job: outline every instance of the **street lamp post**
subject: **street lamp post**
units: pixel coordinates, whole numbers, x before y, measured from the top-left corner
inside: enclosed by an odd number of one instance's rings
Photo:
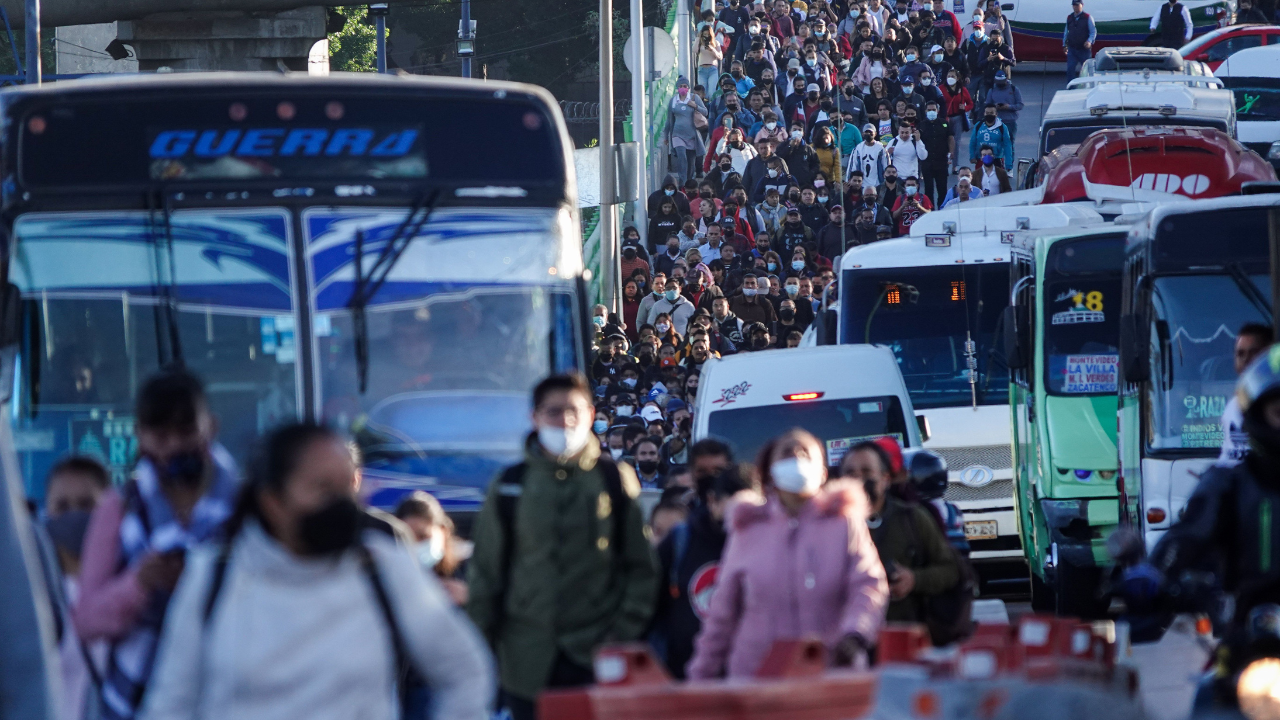
[[[369,4],[369,14],[375,19],[376,33],[376,65],[378,73],[387,73],[386,43],[386,19],[389,13],[389,7],[387,3]]]

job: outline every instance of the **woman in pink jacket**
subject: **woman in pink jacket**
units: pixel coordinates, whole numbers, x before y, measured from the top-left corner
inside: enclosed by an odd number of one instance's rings
[[[818,637],[826,644],[837,664],[849,664],[874,643],[889,601],[886,576],[865,522],[868,502],[861,487],[840,480],[826,485],[826,464],[821,443],[809,433],[796,428],[773,440],[760,451],[759,468],[766,501],[762,505],[740,504],[732,512],[732,527],[719,570],[716,590],[687,670],[688,678],[749,677],[755,673],[775,640]]]

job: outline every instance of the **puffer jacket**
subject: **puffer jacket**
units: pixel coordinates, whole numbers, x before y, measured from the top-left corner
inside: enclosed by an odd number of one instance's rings
[[[732,527],[719,570],[717,588],[687,671],[689,679],[750,677],[755,673],[775,640],[815,636],[831,647],[850,633],[868,639],[875,638],[883,620],[888,597],[887,579],[866,525],[867,500],[860,486],[836,480],[807,502],[793,519],[773,495],[763,505],[741,504],[734,509]]]

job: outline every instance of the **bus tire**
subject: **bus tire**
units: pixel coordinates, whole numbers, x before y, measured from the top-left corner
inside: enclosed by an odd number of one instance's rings
[[[1034,612],[1054,612],[1056,608],[1056,599],[1053,590],[1033,569],[1030,573],[1031,597],[1031,607]]]

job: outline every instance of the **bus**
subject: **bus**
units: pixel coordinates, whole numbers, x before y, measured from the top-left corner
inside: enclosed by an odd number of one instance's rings
[[[1223,432],[1219,421],[1236,384],[1232,353],[1237,330],[1247,322],[1272,325],[1269,230],[1280,218],[1280,194],[1229,197],[1165,205],[1155,209],[1129,230],[1122,281],[1119,377],[1119,451],[1122,501],[1136,528],[1140,526],[1150,548],[1179,517],[1202,472],[1219,456]]]
[[[371,503],[387,508],[412,489],[429,489],[453,513],[478,510],[486,485],[502,466],[520,458],[530,426],[530,389],[548,373],[585,367],[589,339],[571,146],[553,98],[541,88],[517,84],[369,74],[320,76],[224,73],[141,76],[67,81],[0,92],[4,129],[3,227],[9,242],[8,280],[21,294],[21,336],[13,383],[12,423],[30,497],[42,497],[42,477],[55,459],[73,451],[100,457],[121,482],[134,462],[133,397],[142,380],[160,368],[183,365],[204,379],[223,445],[243,464],[266,429],[297,418],[327,423],[351,434],[363,452],[363,491]]]
[[[965,512],[966,534],[985,583],[1002,580],[1026,584],[1014,509],[1008,371],[994,344],[1003,311],[1009,304],[1009,266],[1012,237],[1018,231],[1101,223],[1101,215],[1086,207],[1071,204],[1003,208],[953,208],[928,213],[912,224],[911,235],[853,248],[841,258],[837,341],[842,344],[881,344],[893,349],[916,412],[926,415],[930,438],[922,445],[946,458],[951,482],[945,497]],[[1012,569],[1010,577],[996,577]]]
[[[1096,228],[1016,237],[1011,253],[1011,306],[1005,310],[1003,354],[1010,369],[1009,403],[1012,410],[1014,486],[1021,541],[1031,574],[1033,608],[1069,616],[1096,617],[1106,612],[1108,600],[1099,593],[1103,569],[1110,563],[1104,544],[1119,522],[1120,510],[1117,483],[1117,378],[1121,285],[1127,226],[1108,225]]]

